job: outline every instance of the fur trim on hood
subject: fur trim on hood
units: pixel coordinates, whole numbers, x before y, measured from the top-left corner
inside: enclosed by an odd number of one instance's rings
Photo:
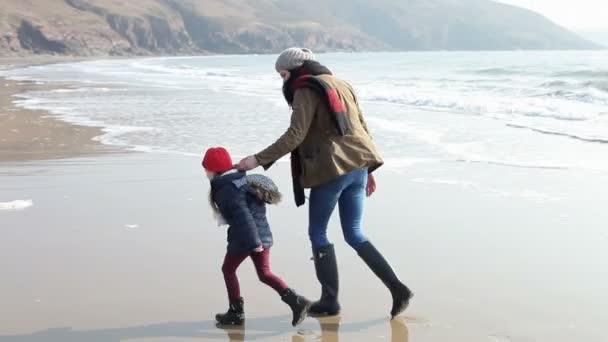
[[[257,174],[253,174],[251,175],[247,175],[246,178],[248,185],[248,191],[254,195],[262,201],[268,204],[277,204],[282,200],[282,195],[278,189],[275,183],[269,178],[265,176]]]

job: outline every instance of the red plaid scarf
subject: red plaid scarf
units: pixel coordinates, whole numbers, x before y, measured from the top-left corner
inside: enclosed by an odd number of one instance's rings
[[[286,101],[292,106],[296,89],[308,88],[311,89],[322,97],[326,103],[330,111],[337,133],[342,136],[346,135],[350,130],[349,122],[347,118],[345,105],[340,98],[337,90],[317,76],[322,75],[332,74],[330,70],[316,61],[306,61],[302,67],[291,71],[290,79],[284,84],[283,91]],[[302,168],[298,148],[291,152],[291,162],[293,189],[296,204],[298,207],[305,204],[305,193],[300,181],[300,177],[302,173]]]
[[[287,101],[291,106],[296,89],[307,88],[311,89],[322,97],[327,105],[332,116],[332,120],[339,135],[344,135],[348,133],[350,129],[348,120],[346,114],[346,109],[338,94],[337,90],[317,76],[322,75],[332,74],[330,70],[316,61],[306,61],[303,66],[295,70],[291,71],[292,75],[284,86],[284,94]]]

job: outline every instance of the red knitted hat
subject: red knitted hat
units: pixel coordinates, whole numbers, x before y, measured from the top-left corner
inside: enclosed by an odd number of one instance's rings
[[[206,170],[217,173],[222,173],[231,170],[233,167],[232,160],[230,155],[226,149],[222,147],[215,147],[207,150],[203,159],[202,165]]]

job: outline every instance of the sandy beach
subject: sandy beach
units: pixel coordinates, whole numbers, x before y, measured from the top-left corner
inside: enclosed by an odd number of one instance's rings
[[[225,230],[215,225],[206,198],[209,186],[200,167],[200,158],[161,153],[124,153],[91,140],[102,133],[102,129],[70,125],[40,112],[14,108],[12,95],[41,85],[0,80],[0,203],[22,200],[30,204],[20,208],[0,210],[0,304],[0,342],[237,341],[348,341],[434,342],[443,341],[491,342],[571,341],[608,342],[605,308],[608,304],[607,202],[608,174],[602,171],[525,168],[453,161],[397,168],[390,160],[378,173],[378,191],[367,203],[365,231],[416,294],[406,314],[390,321],[390,295],[342,239],[336,214],[330,225],[330,237],[337,245],[343,311],[341,316],[321,319],[308,318],[299,328],[291,328],[288,310],[275,293],[257,280],[252,264],[246,261],[239,273],[248,321],[243,329],[222,330],[215,327],[214,314],[226,310],[227,301],[220,269],[225,250]],[[307,210],[293,206],[288,163],[279,163],[268,172],[286,195],[282,204],[269,210],[275,240],[272,255],[273,269],[298,291],[314,300],[319,294],[307,233]]]
[[[332,223],[331,236],[338,244],[344,311],[340,319],[307,320],[299,329],[291,329],[287,309],[275,294],[257,281],[253,268],[246,264],[240,272],[248,317],[245,331],[227,334],[213,326],[212,315],[226,308],[225,292],[219,271],[225,246],[225,233],[214,225],[205,198],[208,187],[198,167],[198,159],[166,155],[132,154],[22,163],[2,163],[1,200],[32,199],[33,206],[23,210],[0,212],[3,239],[1,245],[3,307],[11,309],[0,323],[0,341],[181,341],[189,339],[244,341],[388,341],[605,341],[606,274],[605,233],[606,212],[601,207],[607,196],[596,183],[577,178],[576,189],[556,172],[536,176],[536,181],[562,185],[554,191],[572,195],[568,201],[514,200],[508,196],[481,195],[466,187],[423,183],[420,178],[426,171],[416,167],[403,174],[380,172],[380,190],[369,203],[366,225],[369,236],[383,249],[406,282],[417,292],[408,314],[393,323],[388,318],[389,298],[386,290],[341,239],[335,218]],[[270,212],[277,243],[273,250],[274,267],[292,286],[314,299],[319,293],[306,234],[306,211],[292,206],[287,165],[281,164],[270,172],[287,195],[285,202]],[[455,177],[462,167],[452,166]],[[608,175],[598,178],[608,185]]]
[[[97,153],[106,148],[92,139],[102,134],[102,129],[81,126],[71,125],[50,116],[44,111],[29,110],[17,107],[12,102],[17,99],[13,96],[30,90],[49,89],[48,85],[29,82],[20,82],[0,79],[0,161],[18,161],[63,158],[73,156]]]

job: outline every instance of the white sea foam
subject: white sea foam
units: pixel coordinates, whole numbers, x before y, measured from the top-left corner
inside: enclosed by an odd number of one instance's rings
[[[329,56],[337,74],[351,81],[358,93],[377,143],[386,158],[386,169],[405,169],[415,164],[442,161],[452,161],[525,168],[581,168],[607,171],[606,148],[601,146],[608,138],[608,85],[600,76],[607,67],[601,58],[594,59],[587,68],[572,67],[572,63],[580,63],[580,57],[540,68],[530,63],[525,54],[497,56],[498,60],[484,64],[474,54],[466,55],[467,63],[446,61],[445,54],[428,53],[426,60],[407,54],[399,55],[367,54],[363,58],[350,54],[337,54]],[[60,82],[63,88],[28,93],[17,98],[17,105],[28,108],[48,110],[62,120],[81,125],[104,127],[104,134],[97,139],[106,144],[126,146],[139,151],[198,155],[203,146],[223,143],[239,154],[250,153],[279,136],[287,124],[286,105],[280,94],[280,82],[267,56],[216,56],[93,61],[49,65],[2,71],[3,76],[24,81]]]
[[[103,87],[84,87],[80,88],[62,88],[50,90],[48,92],[52,94],[53,93],[75,93],[96,92],[108,92],[112,90],[111,88]]]
[[[5,211],[17,211],[26,209],[33,206],[33,202],[30,198],[30,200],[16,200],[8,202],[0,202],[0,210]]]

